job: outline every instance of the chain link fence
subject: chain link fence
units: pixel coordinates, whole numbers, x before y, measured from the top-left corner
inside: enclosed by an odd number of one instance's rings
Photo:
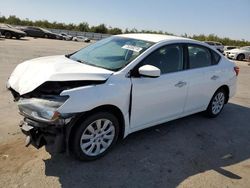
[[[54,29],[46,29],[54,33],[60,34],[61,33],[65,33],[74,37],[77,36],[83,36],[88,38],[92,40],[98,40],[111,36],[110,34],[104,34],[98,33],[88,32],[72,31],[68,30]]]

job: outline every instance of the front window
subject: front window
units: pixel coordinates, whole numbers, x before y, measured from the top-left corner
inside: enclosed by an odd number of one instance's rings
[[[178,45],[167,45],[156,50],[143,60],[142,65],[152,65],[160,69],[161,70],[161,74],[176,72],[183,70],[183,53],[182,46]]]
[[[124,67],[137,57],[154,43],[141,40],[122,37],[114,36],[99,41],[80,50],[69,57],[71,59],[83,63],[103,68],[110,70],[116,71]]]

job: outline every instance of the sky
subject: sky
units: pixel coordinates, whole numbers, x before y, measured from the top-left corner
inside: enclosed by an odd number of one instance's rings
[[[169,32],[178,35],[187,33],[188,35],[199,34],[214,34],[223,37],[227,37],[239,40],[244,39],[250,41],[250,0],[150,0],[75,0],[0,0],[0,15],[3,16],[15,15],[21,18],[27,18],[31,20],[45,20],[69,23],[73,23],[77,24],[81,22],[88,22],[90,26],[103,23],[108,26],[117,27],[124,29],[131,28],[150,30],[160,30]]]

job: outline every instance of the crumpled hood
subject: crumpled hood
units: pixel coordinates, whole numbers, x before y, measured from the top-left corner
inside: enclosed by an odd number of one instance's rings
[[[58,56],[53,56],[38,58],[23,62],[17,66],[11,75],[8,81],[7,85],[16,91],[21,95],[28,93],[32,91],[42,84],[48,81],[75,81],[73,80],[82,81],[105,81],[113,72],[108,70],[88,65],[77,62],[70,59],[62,55]]]

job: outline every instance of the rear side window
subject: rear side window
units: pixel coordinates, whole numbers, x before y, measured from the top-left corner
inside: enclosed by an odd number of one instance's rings
[[[183,50],[181,45],[168,45],[158,49],[153,52],[147,57],[143,60],[142,65],[151,65],[155,66],[161,70],[161,74],[164,74],[173,72],[177,72],[183,70]]]
[[[212,57],[209,49],[208,48],[196,45],[190,45],[188,46],[189,64],[189,68],[198,68],[205,67],[209,66],[213,64],[212,61]]]

